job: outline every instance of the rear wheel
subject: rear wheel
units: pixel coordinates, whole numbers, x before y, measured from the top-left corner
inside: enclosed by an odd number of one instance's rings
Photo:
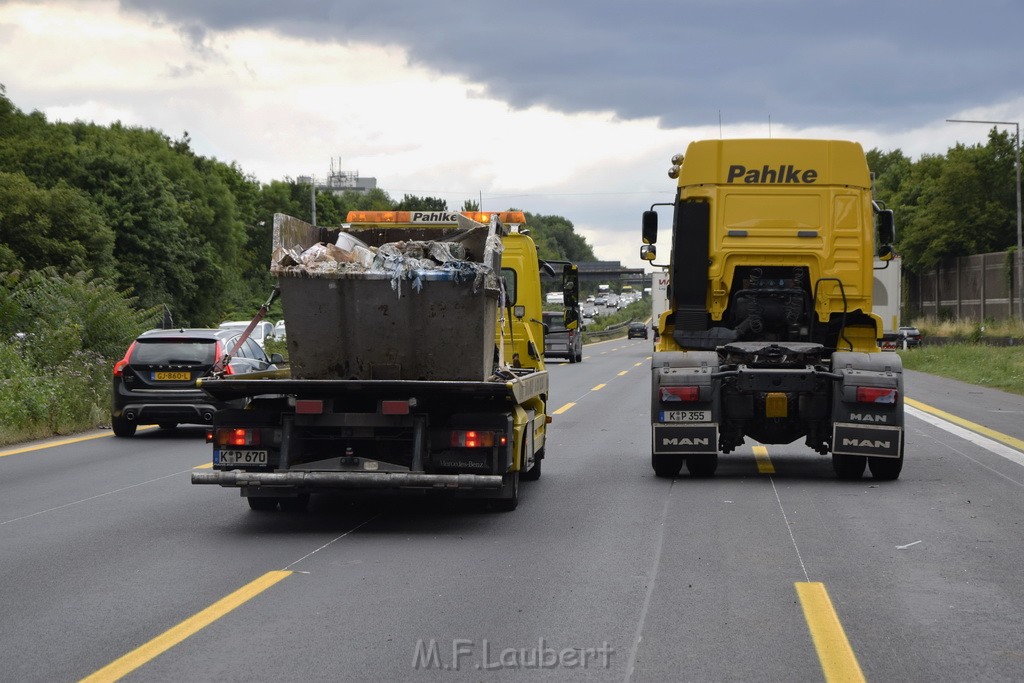
[[[838,479],[845,480],[858,480],[862,477],[867,460],[866,456],[842,455],[832,454],[833,469]]]
[[[282,511],[289,512],[302,512],[307,509],[310,498],[310,493],[301,493],[293,497],[280,498],[279,503]]]
[[[111,421],[112,430],[115,436],[125,438],[135,436],[137,426],[135,422],[128,420],[123,417],[112,416]]]
[[[653,468],[657,477],[672,478],[678,475],[681,470],[683,463],[683,456],[672,454],[656,454],[652,453],[651,462]]]
[[[526,481],[537,481],[541,476],[544,450],[543,448],[534,455],[534,464],[529,469],[522,473],[520,479]]]
[[[718,454],[716,453],[710,456],[703,455],[699,456],[691,456],[686,458],[686,464],[689,474],[693,477],[705,478],[713,476],[717,470],[718,460]]]
[[[277,509],[278,499],[273,497],[247,497],[248,504],[251,510],[255,511],[264,512],[274,511]]]
[[[894,480],[898,478],[902,469],[904,458],[904,445],[903,436],[901,433],[900,452],[900,456],[896,458],[868,457],[868,466],[874,479],[881,480]]]

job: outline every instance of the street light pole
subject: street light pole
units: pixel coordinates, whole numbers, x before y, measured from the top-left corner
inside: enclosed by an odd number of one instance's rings
[[[1024,322],[1024,267],[1022,263],[1024,256],[1022,252],[1022,217],[1021,194],[1021,163],[1020,140],[1020,126],[1019,122],[947,119],[946,122],[953,122],[998,125],[1013,125],[1015,129],[1015,161],[1016,183],[1016,239],[1017,243],[1015,256],[1016,270],[1016,279],[1018,290],[1017,310],[1019,320]],[[1012,287],[1011,289],[1010,309],[1012,312]]]

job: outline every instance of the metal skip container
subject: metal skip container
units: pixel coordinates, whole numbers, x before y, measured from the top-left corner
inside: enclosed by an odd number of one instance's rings
[[[458,215],[459,225],[320,228],[285,214],[275,214],[271,271],[278,279],[285,319],[292,377],[296,379],[418,380],[484,381],[491,376],[494,363],[496,320],[499,292],[501,242],[493,222],[487,226]]]

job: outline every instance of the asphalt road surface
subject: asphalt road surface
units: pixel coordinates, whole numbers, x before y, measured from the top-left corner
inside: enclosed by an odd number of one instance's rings
[[[467,501],[393,495],[314,496],[306,513],[253,513],[234,490],[190,485],[190,472],[211,458],[202,429],[142,430],[131,440],[108,435],[0,450],[0,681],[126,680],[139,681],[593,680],[600,681],[970,681],[1019,680],[1024,676],[1024,590],[1021,549],[1024,530],[1024,398],[908,372],[907,461],[899,481],[838,482],[828,459],[800,445],[759,447],[751,443],[722,459],[713,479],[656,479],[649,465],[649,339],[589,344],[581,364],[555,363],[551,368],[553,418],[542,480],[523,484],[518,510],[500,514]]]

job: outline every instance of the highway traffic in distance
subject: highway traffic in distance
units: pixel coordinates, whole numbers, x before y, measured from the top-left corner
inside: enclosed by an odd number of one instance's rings
[[[907,371],[906,467],[897,481],[837,481],[830,460],[801,445],[746,445],[721,458],[715,477],[660,479],[650,470],[650,340],[632,339],[586,345],[583,363],[551,363],[551,422],[543,478],[521,485],[519,509],[503,514],[478,501],[383,493],[314,494],[307,512],[256,513],[229,491],[189,485],[191,471],[208,465],[210,450],[201,428],[142,429],[130,440],[109,438],[108,432],[0,451],[0,564],[5,580],[0,634],[7,680],[200,680],[521,680],[539,670],[558,680],[1013,680],[1021,672],[1024,587],[1019,579],[1020,530],[1024,514],[1024,398]]]

